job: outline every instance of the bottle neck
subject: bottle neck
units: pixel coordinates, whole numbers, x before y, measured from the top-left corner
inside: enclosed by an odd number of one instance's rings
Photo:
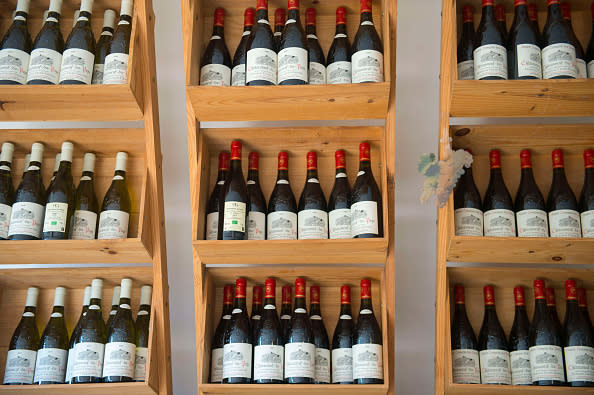
[[[225,304],[223,305],[222,316],[229,315],[231,314],[233,309],[233,305],[231,304]]]
[[[347,34],[347,29],[345,24],[341,23],[336,25],[336,34]]]
[[[266,297],[268,298],[265,298],[264,303],[265,306],[269,306],[269,305],[274,307],[275,310],[276,308],[276,299],[274,297],[270,298]]]
[[[54,23],[59,23],[60,19],[60,14],[54,11],[48,13],[47,18],[54,18],[58,21],[57,22],[53,21],[49,21],[49,22]],[[46,20],[47,22],[47,19]]]
[[[566,313],[568,314],[579,313],[579,310],[580,308],[578,304],[577,300],[567,300],[566,303]],[[554,308],[554,306],[551,307]]]
[[[525,305],[517,305],[519,306],[515,306],[515,313],[518,314],[524,314],[526,313],[526,309]]]
[[[471,21],[467,22],[464,22],[463,25],[463,36],[470,38],[473,38],[474,32],[474,23]]]
[[[589,189],[594,188],[594,168],[586,168],[585,171],[584,185],[584,189],[588,188]]]
[[[101,304],[101,299],[95,298],[91,298],[89,306],[89,310],[96,310],[96,311],[100,310]],[[95,306],[99,308],[100,309],[90,309],[90,306]]]
[[[110,33],[112,36],[114,32],[114,29],[113,28],[109,26],[105,26],[104,28],[103,26],[102,33]]]
[[[557,182],[566,184],[567,182],[564,167],[553,168],[553,183]]]
[[[457,303],[456,302],[454,310],[455,314],[461,314],[466,315],[466,311],[465,304],[461,304]]]
[[[368,160],[362,160],[364,161],[360,161],[359,168],[360,171],[371,171],[371,162]]]
[[[81,11],[79,15],[79,17],[77,21],[77,26],[85,27],[86,26],[90,26],[91,22],[91,13],[90,13],[86,11]]]
[[[219,169],[217,178],[217,182],[221,181],[225,181],[227,177],[228,173],[228,170],[226,169]]]
[[[537,299],[535,302],[535,314],[547,314],[548,310],[548,307],[546,303],[545,299]]]
[[[94,172],[88,171],[83,171],[82,176],[83,177],[87,177],[91,178],[91,181],[94,177]]]
[[[289,303],[283,303],[281,307],[281,315],[291,315],[292,311],[291,304]]]
[[[490,174],[491,180],[496,181],[503,181],[502,172],[501,168],[494,168],[490,170]]]
[[[307,172],[307,180],[312,179],[318,179],[318,170],[316,169],[308,169]]]
[[[242,170],[242,165],[241,160],[237,159],[234,159],[230,161],[230,168],[232,173],[241,172]]]
[[[515,20],[516,18],[518,22],[529,22],[530,20],[527,6],[524,4],[522,4],[515,7]]]
[[[257,183],[259,182],[259,171],[256,169],[250,169],[248,172],[248,181],[253,181]]]
[[[126,305],[130,306],[131,302],[130,298],[120,298],[119,302],[119,306],[118,307],[122,305]]]
[[[482,21],[489,21],[496,22],[495,11],[494,6],[483,6],[482,9]]]
[[[360,23],[367,22],[371,22],[373,23],[372,13],[371,11],[361,12]]]
[[[256,23],[260,20],[264,20],[268,21],[268,9],[258,9],[256,13]]]
[[[35,314],[36,312],[36,307],[34,306],[25,306],[24,313],[31,313]]]
[[[12,23],[15,25],[19,26],[20,25],[25,25],[27,24],[28,14],[22,11],[19,11],[15,13],[15,16]],[[21,18],[16,18],[19,17]]]
[[[246,302],[246,298],[244,297],[240,298],[235,298],[234,301],[233,308],[236,309],[240,309],[243,311],[241,312],[246,312],[246,306],[247,308]]]
[[[295,308],[294,306],[295,311],[298,309],[306,309],[306,301],[304,297],[296,297],[295,300]]]
[[[535,182],[533,173],[533,169],[531,167],[529,168],[522,168],[521,171],[521,184],[523,180],[526,180],[526,182],[534,183]]]
[[[130,15],[122,14],[120,17],[120,25],[122,21],[123,22],[129,22],[126,24],[130,25],[132,21],[132,17]]]
[[[64,306],[54,306],[52,310],[52,316],[55,313],[61,314],[61,317],[57,317],[59,318],[63,318],[64,314]],[[53,318],[55,317],[50,317]]]
[[[352,310],[351,305],[349,302],[348,304],[344,303],[346,304],[341,304],[341,308],[340,313],[341,316],[344,315],[352,316]]]
[[[256,312],[261,312],[263,308],[263,307],[262,303],[253,303],[252,306],[252,315]]]
[[[218,36],[222,38],[224,38],[224,27],[222,26],[214,25],[213,28],[213,36]]]
[[[335,174],[337,175],[342,174],[346,174],[346,169],[344,168],[336,168],[336,170]]]
[[[361,301],[360,310],[372,310],[373,312],[373,307],[371,298],[362,298]]]
[[[316,25],[307,25],[306,28],[306,34],[311,35],[316,35]]]
[[[318,303],[312,303],[310,306],[310,316],[316,315],[321,316],[321,311],[320,304]]]
[[[118,176],[121,177],[125,179],[126,173],[125,171],[121,170],[116,170],[114,173],[114,177]]]
[[[288,174],[288,170],[283,170],[279,169],[277,175],[277,181],[280,180],[284,180],[288,182],[289,179]]]
[[[72,167],[72,163],[68,161],[61,161],[59,166],[58,173],[59,174],[71,174]]]
[[[292,9],[288,10],[288,20],[293,19],[291,20],[295,20],[298,25],[300,25],[300,16],[299,9]]]

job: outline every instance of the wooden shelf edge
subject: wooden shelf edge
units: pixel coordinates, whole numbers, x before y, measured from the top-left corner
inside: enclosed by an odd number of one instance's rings
[[[478,394],[485,395],[512,394],[546,394],[550,393],[565,394],[580,393],[578,394],[592,393],[592,388],[564,387],[558,387],[520,386],[490,385],[466,384],[451,384],[447,387],[446,394],[459,395],[474,395]]]
[[[37,386],[0,386],[0,393],[37,394],[49,395],[78,394],[83,393],[87,395],[121,394],[124,393],[127,395],[152,395],[156,392],[145,382],[135,382],[133,383],[113,383],[81,384],[73,385],[65,384]]]
[[[376,394],[387,394],[388,390],[388,384],[378,385],[333,385],[329,384],[305,385],[277,384],[279,385],[265,385],[249,384],[245,385],[199,384],[199,392],[202,394],[236,394],[240,393],[245,394],[271,394],[278,395],[279,393],[294,394],[301,394],[320,395],[333,393],[345,395]]]

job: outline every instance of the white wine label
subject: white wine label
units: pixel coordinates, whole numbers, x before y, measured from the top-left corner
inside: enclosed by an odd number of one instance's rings
[[[532,44],[520,44],[516,46],[517,59],[518,77],[534,77],[538,79],[542,79],[542,67],[541,50],[539,46]]]
[[[353,380],[353,359],[352,348],[341,348],[337,349],[332,349],[332,383],[344,383],[342,382],[351,383]]]
[[[467,349],[458,349],[456,350],[452,350],[452,361],[453,383],[458,384],[480,384],[479,354],[477,350]]]
[[[468,61],[464,61],[457,64],[458,80],[473,80],[475,79],[474,70],[474,60],[466,60]]]
[[[246,67],[246,83],[253,81],[260,80],[267,81],[273,84],[277,85],[277,53],[272,50],[264,48],[256,48],[248,50],[247,54]]]
[[[68,352],[67,350],[52,348],[39,349],[37,355],[37,360],[35,369],[34,382],[37,383],[42,381],[47,382],[62,383],[65,381],[66,367]]]
[[[326,71],[328,84],[350,84],[352,81],[352,63],[348,61],[340,61],[329,64]]]
[[[298,239],[302,240],[309,239],[328,239],[328,216],[327,212],[320,210],[303,210],[298,213]]]
[[[104,72],[105,66],[104,64],[95,64],[94,67],[92,80],[92,84],[95,85],[99,85],[103,83]]]
[[[297,240],[297,214],[286,211],[278,211],[267,214],[267,240]]]
[[[226,201],[224,204],[223,231],[226,232],[232,231],[239,232],[246,232],[246,214],[247,204],[243,202],[233,201]]]
[[[351,206],[351,229],[353,237],[363,234],[379,234],[378,221],[378,211],[377,202],[373,201],[364,201],[360,202],[354,203]]]
[[[283,380],[284,362],[284,347],[279,345],[259,345],[254,347],[254,380]]]
[[[322,64],[315,62],[309,62],[309,84],[314,85],[322,85],[326,84],[326,67]]]
[[[552,380],[565,382],[563,362],[563,353],[561,347],[550,345],[545,345],[543,346],[534,346],[530,348],[531,373],[533,382],[546,380],[544,381]]]
[[[480,358],[481,376],[481,384],[500,384],[511,385],[511,379],[509,353],[507,350],[484,350],[479,353]]]
[[[218,348],[216,349],[212,349],[211,356],[211,366],[210,383],[221,383],[223,375],[223,362],[224,348]]]
[[[587,238],[594,238],[594,210],[592,210],[581,213],[582,237]],[[0,237],[2,237],[2,223],[1,214],[2,206],[0,203]]]
[[[245,86],[246,82],[246,66],[245,64],[241,64],[236,66],[232,69],[232,73],[231,82],[232,86]]]
[[[261,212],[250,211],[248,214],[248,240],[265,240],[266,236],[265,230],[266,220],[266,214]]]
[[[105,354],[103,368],[103,377],[116,376],[121,376],[133,378],[134,376],[134,371],[136,356],[136,345],[132,343],[122,342],[112,342],[105,345]]]
[[[505,47],[497,44],[487,44],[475,49],[473,53],[475,80],[480,80],[489,77],[498,77],[503,79],[507,79],[508,75],[507,52]]]
[[[529,350],[518,350],[510,352],[510,361],[511,369],[512,385],[532,385],[532,381],[530,359],[530,354]]]
[[[39,238],[42,230],[45,207],[36,203],[26,202],[18,202],[13,204],[9,228],[9,236],[16,235],[26,235]]]
[[[26,52],[17,49],[8,48],[0,50],[0,81],[12,81],[21,84],[25,84],[27,77],[30,60],[30,55]]]
[[[330,356],[330,350],[321,348],[316,348],[315,369],[315,383],[330,383],[330,367],[331,363]]]
[[[43,232],[66,232],[66,226],[68,207],[67,203],[49,202],[46,204],[45,211]]]
[[[70,383],[70,381],[72,377],[72,366],[74,362],[74,348],[72,348],[68,350],[68,357],[67,361],[65,379],[65,383]]]
[[[32,51],[31,54],[27,78],[27,82],[35,80],[40,80],[47,81],[53,84],[58,84],[62,61],[62,54],[54,50],[46,48],[37,48]]]
[[[239,377],[251,379],[252,367],[252,345],[248,343],[232,343],[224,345],[223,366],[222,379]]]
[[[305,377],[315,379],[315,358],[316,352],[315,345],[310,343],[287,343],[285,346],[285,378],[300,377]]]
[[[91,84],[94,65],[95,55],[88,51],[78,48],[72,48],[64,51],[62,61],[59,83],[70,80],[82,82],[85,84]]]
[[[137,347],[136,352],[134,368],[134,381],[146,381],[146,366],[148,355],[148,347]]]
[[[587,75],[587,66],[585,60],[577,58],[576,59],[576,66],[577,78],[581,79],[585,79],[588,78]]]
[[[383,367],[382,346],[377,344],[357,344],[352,346],[353,358],[353,379],[359,379],[368,378],[375,379],[383,379]]]
[[[97,214],[93,212],[84,210],[76,210],[74,213],[73,225],[71,239],[76,240],[90,240],[95,239],[96,232]]]
[[[218,230],[218,221],[219,213],[217,212],[212,212],[214,213],[209,213],[207,216],[206,223],[207,221],[206,228],[206,235],[205,239],[208,240],[217,240]]]
[[[329,219],[329,239],[348,239],[352,238],[351,229],[351,209],[336,209],[331,211],[328,215]]]
[[[515,237],[516,235],[515,215],[513,211],[504,209],[495,209],[484,212],[484,236],[491,237]]]
[[[231,82],[231,72],[230,68],[222,64],[209,64],[201,67],[200,78],[200,85],[205,86],[229,86]]]
[[[384,82],[384,62],[383,55],[381,52],[373,50],[364,50],[356,52],[352,56],[352,83],[377,82]]]
[[[105,59],[105,63],[103,81],[102,83],[107,85],[112,84],[127,84],[127,75],[129,59],[129,55],[122,53],[112,53],[107,55]]]
[[[566,43],[557,43],[545,47],[542,51],[543,73],[544,79],[548,79],[562,76],[567,77],[577,78],[576,57],[576,51],[573,45]]]
[[[585,346],[572,346],[564,348],[565,362],[568,382],[594,382],[594,348]]]
[[[593,60],[589,62],[587,66],[588,77],[590,78],[594,78],[594,60]]]
[[[83,376],[97,377],[101,379],[103,371],[103,365],[105,345],[101,343],[89,342],[82,343],[79,343],[74,346],[73,356],[73,361],[71,369],[71,377],[73,378]]]
[[[548,226],[547,213],[542,210],[535,210],[532,209],[528,210],[523,210],[516,213],[518,233],[518,237],[548,237]]]
[[[9,232],[9,226],[11,217],[12,207],[2,203],[0,203],[0,239],[7,239]]]
[[[483,236],[483,213],[481,210],[474,208],[460,208],[455,210],[455,234],[458,236]]]
[[[17,350],[9,350],[7,355],[4,379],[3,384],[32,384],[33,382],[37,355],[37,351],[21,349]]]
[[[557,210],[555,211],[549,212],[550,235],[551,237],[566,238],[581,238],[580,215],[577,211],[571,210]]]
[[[308,83],[308,52],[305,48],[291,47],[280,50],[278,54],[278,82],[279,84],[287,80],[300,80]]]
[[[109,210],[101,212],[99,222],[98,239],[123,239],[127,238],[129,221],[130,214],[117,210]]]

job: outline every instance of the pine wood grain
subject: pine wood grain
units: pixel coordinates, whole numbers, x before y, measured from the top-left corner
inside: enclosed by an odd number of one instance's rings
[[[18,387],[14,386],[8,387],[6,386],[0,387],[0,393],[5,394],[20,394],[59,395],[84,393],[86,395],[104,395],[109,393],[120,394],[124,393],[127,395],[152,395],[156,393],[146,382],[139,382],[137,383],[102,383],[98,384],[56,385],[34,386],[26,386]]]
[[[287,384],[273,385],[232,385],[210,384],[202,384],[199,391],[201,395],[212,394],[219,394],[232,395],[239,394],[256,395],[265,394],[276,395],[280,393],[295,395],[300,395],[305,393],[313,395],[342,394],[340,395],[383,395],[387,393],[387,384],[383,385],[324,385],[320,384],[316,385],[291,385]]]

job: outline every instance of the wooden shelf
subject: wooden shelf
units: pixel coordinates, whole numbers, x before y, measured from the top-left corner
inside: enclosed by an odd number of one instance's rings
[[[287,384],[275,385],[233,385],[211,384],[201,384],[199,390],[201,394],[223,394],[228,395],[240,393],[242,394],[255,395],[265,394],[276,395],[280,393],[294,395],[300,395],[306,393],[312,395],[341,394],[342,395],[384,395],[388,392],[387,384],[381,385],[291,385]]]
[[[475,385],[453,384],[448,387],[446,394],[459,395],[474,395],[478,394],[485,395],[514,394],[512,395],[523,394],[561,394],[588,394],[592,392],[592,388],[550,387],[526,386],[514,386],[492,385]]]
[[[21,394],[57,395],[70,394],[78,394],[83,393],[86,395],[124,394],[129,395],[152,395],[156,393],[146,382],[135,382],[133,383],[113,383],[85,384],[69,385],[65,384],[59,385],[29,386],[24,386],[20,387],[14,386],[6,386],[0,387],[0,393]]]

